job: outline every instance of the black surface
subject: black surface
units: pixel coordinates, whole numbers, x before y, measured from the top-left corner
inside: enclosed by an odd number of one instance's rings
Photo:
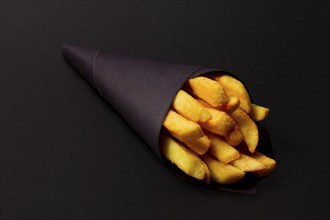
[[[1,55],[1,128],[0,218],[6,219],[220,219],[325,219],[330,217],[329,134],[329,58],[329,2],[323,2],[174,2],[159,2],[53,1],[49,2],[35,1],[1,1],[0,51]],[[134,55],[202,66],[219,66],[238,75],[244,80],[257,103],[270,107],[272,112],[266,122],[271,134],[273,148],[278,162],[278,168],[272,175],[259,183],[258,192],[255,196],[205,190],[183,182],[170,173],[128,126],[69,65],[62,57],[60,47],[63,42],[72,42]]]

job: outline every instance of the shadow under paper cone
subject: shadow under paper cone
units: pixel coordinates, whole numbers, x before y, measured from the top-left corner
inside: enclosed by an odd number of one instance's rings
[[[111,53],[100,50],[73,45],[64,44],[62,48],[64,56],[74,67],[101,95],[135,131],[146,143],[150,148],[161,160],[169,165],[163,158],[159,149],[159,137],[163,121],[172,102],[177,93],[186,81],[191,78],[202,74],[221,70],[205,68],[199,66],[183,65],[121,55]],[[174,172],[181,178],[191,183],[214,189],[247,193],[256,193],[256,181],[247,179],[244,183],[231,186],[224,186],[217,184],[207,185],[193,179],[173,167]]]

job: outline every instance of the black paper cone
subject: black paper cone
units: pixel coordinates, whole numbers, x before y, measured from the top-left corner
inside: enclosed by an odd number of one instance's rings
[[[64,56],[74,67],[101,95],[121,116],[135,131],[146,143],[150,148],[162,161],[166,163],[161,155],[159,148],[159,137],[163,121],[174,97],[186,81],[191,78],[202,74],[221,70],[215,69],[205,68],[198,66],[176,64],[158,61],[115,54],[99,50],[73,45],[64,44],[62,48]],[[223,186],[219,184],[206,185],[189,177],[173,167],[177,175],[186,181],[210,188],[231,191],[250,193],[255,193],[256,180],[247,180],[241,184],[230,186]]]

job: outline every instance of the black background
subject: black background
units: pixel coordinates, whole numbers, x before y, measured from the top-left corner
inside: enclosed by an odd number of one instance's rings
[[[14,1],[1,1],[1,49],[1,173],[0,180],[1,198],[0,215],[2,219],[324,219],[330,217],[329,138],[329,98],[330,48],[329,44],[330,2],[302,2],[261,1],[235,2],[221,1],[202,2],[100,1]],[[271,107],[271,114],[267,120],[278,165],[274,174],[260,182],[257,195],[239,194],[202,189],[179,180],[162,164],[119,116],[99,96],[62,57],[60,47],[63,42],[74,43],[129,54],[188,64],[216,67],[235,73],[242,78],[249,87],[256,103]]]

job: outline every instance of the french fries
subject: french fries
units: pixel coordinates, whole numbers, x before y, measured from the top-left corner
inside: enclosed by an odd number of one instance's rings
[[[172,134],[185,140],[194,140],[200,138],[204,136],[204,134],[201,128],[198,124],[187,119],[175,112],[176,111],[169,110],[167,115],[163,123],[164,127]]]
[[[205,176],[203,180],[205,183],[210,184],[211,178],[211,173],[208,167],[205,163],[206,162],[204,162],[201,160],[202,163],[204,168],[205,174]]]
[[[236,79],[228,75],[219,75],[221,76],[216,76],[212,77],[212,78],[220,83],[223,87],[228,96],[233,96],[239,98],[240,102],[240,108],[247,112],[248,114],[251,110],[251,104],[250,97],[246,89],[242,83]]]
[[[231,113],[237,109],[239,107],[240,103],[239,99],[236,97],[232,96],[228,96],[228,101],[225,105],[214,107],[203,100],[202,99],[198,99],[198,100],[204,107],[213,108],[218,110],[223,111],[227,113]]]
[[[242,153],[240,153],[240,155],[238,159],[232,161],[230,164],[244,171],[244,172],[248,172],[259,171],[265,169],[266,167],[265,165],[257,160]]]
[[[199,77],[194,78],[189,80],[187,83],[188,90],[192,91],[193,94],[202,99],[212,106],[215,107],[219,106],[224,105],[228,102],[228,98],[221,84],[213,80],[206,77],[199,76]]]
[[[220,161],[224,163],[228,163],[240,157],[240,155],[238,151],[219,136],[211,133],[207,133],[206,135],[208,136],[211,141],[211,147],[209,150],[210,154],[214,157]]]
[[[265,169],[260,170],[258,171],[252,172],[253,175],[258,176],[260,177],[269,175],[275,168],[276,166],[276,161],[274,159],[270,158],[259,152],[256,152],[253,154],[249,156],[255,159],[265,165]]]
[[[252,120],[257,121],[261,121],[263,120],[268,116],[269,112],[269,108],[268,108],[254,104],[252,103],[251,105],[252,109],[251,107],[251,112],[249,113],[249,117],[250,116]]]
[[[199,123],[202,128],[211,132],[224,136],[228,134],[234,130],[236,126],[236,124],[234,120],[226,113],[222,111],[217,110],[212,108],[206,108],[211,114],[212,118],[209,120],[208,121]]]
[[[256,150],[259,140],[259,135],[258,128],[255,122],[263,120],[268,116],[269,110],[268,108],[252,103],[246,89],[242,83],[236,79],[227,75],[222,74],[220,75],[211,75],[207,77],[201,76],[191,79],[185,84],[184,89],[178,92],[172,103],[171,108],[168,112],[163,123],[163,127],[168,134],[162,133],[160,141],[162,154],[186,174],[208,184],[212,181],[222,184],[231,184],[239,182],[247,173],[259,177],[268,175],[276,168],[276,161],[257,151]]]
[[[173,109],[186,118],[192,121],[197,122],[205,122],[211,119],[211,114],[195,99],[183,90],[180,90],[174,99],[172,103],[172,105]]]
[[[230,145],[235,146],[239,145],[244,139],[244,138],[238,126],[236,126],[234,130],[230,133],[225,136],[226,141],[230,144]]]
[[[203,155],[202,158],[209,168],[211,173],[211,178],[216,182],[222,184],[228,184],[235,183],[239,181],[243,178],[245,174],[244,171],[229,164],[226,164],[221,162],[206,155]]]
[[[232,118],[235,120],[238,125],[241,132],[244,138],[244,140],[247,145],[250,152],[253,153],[255,150],[258,144],[259,138],[259,134],[258,129],[255,123],[249,116],[246,112],[240,109],[238,109],[232,113],[231,114]]]
[[[167,135],[166,134],[162,134],[161,139],[162,146],[161,147],[162,154],[169,160],[173,163],[177,165],[181,170],[190,176],[191,176],[199,180],[200,180],[204,179],[205,175],[205,169],[204,164],[199,157],[171,138]]]
[[[239,98],[238,98],[234,96],[229,96],[228,98],[228,102],[224,107],[222,110],[228,113],[234,112],[240,105],[240,101]],[[221,110],[220,108],[219,110]]]
[[[182,142],[183,142],[191,149],[197,153],[197,154],[202,155],[207,152],[210,146],[211,146],[211,142],[209,138],[208,137],[204,135],[203,137],[196,139],[192,141],[186,140],[188,141],[182,140]]]

